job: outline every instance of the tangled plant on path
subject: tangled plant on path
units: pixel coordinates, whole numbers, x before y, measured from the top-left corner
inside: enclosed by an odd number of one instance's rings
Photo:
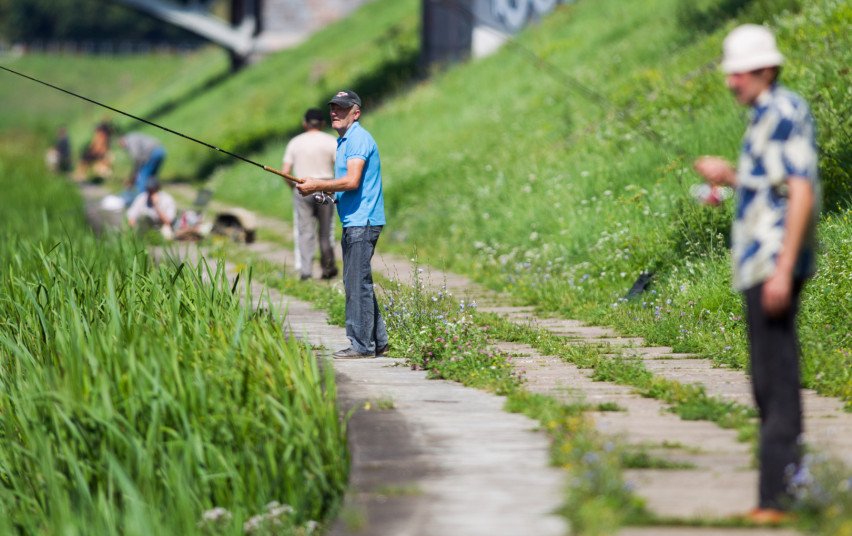
[[[480,327],[475,320],[476,303],[455,299],[445,286],[436,292],[430,291],[423,281],[423,269],[416,269],[414,275],[412,285],[406,285],[396,279],[384,287],[384,302],[391,347],[397,349],[401,355],[405,355],[413,369],[429,370],[433,377],[456,380],[471,385],[489,385],[499,392],[509,389],[509,385],[517,380],[505,359],[488,349],[487,328]]]

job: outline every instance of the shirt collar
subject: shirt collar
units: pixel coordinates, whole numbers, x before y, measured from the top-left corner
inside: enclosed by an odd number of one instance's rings
[[[778,87],[778,83],[774,83],[771,85],[758,95],[752,107],[758,109],[762,109],[767,106],[774,96]]]
[[[751,113],[753,122],[758,120],[763,114],[769,106],[775,95],[778,85],[777,83],[773,83],[767,88],[759,94],[752,105],[752,109]]]
[[[360,128],[360,124],[358,120],[356,120],[345,132],[342,136],[339,137],[340,140],[343,140],[349,137],[349,136],[356,128]]]

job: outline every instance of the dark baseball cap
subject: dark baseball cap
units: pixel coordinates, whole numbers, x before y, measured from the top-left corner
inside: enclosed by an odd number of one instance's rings
[[[309,123],[312,122],[323,122],[326,118],[326,114],[321,110],[317,108],[312,108],[307,110],[304,116],[304,121]]]
[[[361,106],[361,99],[354,91],[348,90],[344,90],[338,92],[327,104],[337,104],[345,108],[349,108],[355,105]]]

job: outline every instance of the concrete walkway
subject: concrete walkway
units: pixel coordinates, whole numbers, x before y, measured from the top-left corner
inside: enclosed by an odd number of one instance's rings
[[[550,465],[550,440],[533,419],[503,411],[506,399],[452,382],[427,379],[425,371],[412,371],[402,360],[390,358],[359,360],[332,360],[329,352],[349,345],[343,328],[328,325],[326,312],[271,289],[253,286],[254,301],[286,313],[286,330],[319,349],[324,365],[334,367],[342,413],[353,412],[348,429],[351,463],[350,486],[340,515],[330,535],[419,536],[518,536],[522,535],[561,536],[569,532],[565,518],[556,513],[564,499],[564,472]],[[166,253],[160,248],[153,253],[159,258],[168,254],[180,258],[197,258],[198,250],[191,244],[177,244]],[[98,188],[85,188],[84,193],[89,200],[88,211],[93,218],[99,218],[96,202],[105,192]],[[246,248],[263,258],[275,260],[273,253],[282,249],[265,244],[254,244]],[[228,266],[231,277],[235,276],[233,264]]]
[[[646,369],[659,376],[685,384],[701,384],[709,395],[750,407],[754,406],[749,377],[743,371],[714,366],[711,361],[688,354],[675,354],[670,347],[646,347],[642,338],[619,339],[616,333],[606,328],[588,327],[575,321],[559,319],[541,319],[529,310],[519,309],[504,309],[499,311],[514,322],[535,325],[558,335],[582,342],[594,344],[607,343],[617,345],[627,342],[627,347],[622,349],[622,354],[641,358]],[[840,400],[822,396],[810,389],[803,389],[802,393],[806,443],[811,450],[833,457],[843,462],[847,467],[852,468],[852,413],[845,411]]]
[[[555,514],[563,499],[564,474],[549,464],[549,440],[544,433],[534,431],[537,423],[523,416],[502,411],[506,399],[451,382],[426,379],[426,372],[410,370],[401,360],[388,358],[362,360],[326,360],[335,369],[338,388],[344,411],[355,410],[349,429],[352,464],[351,485],[341,517],[331,533],[335,535],[351,534],[431,536],[462,535],[474,536],[561,535],[568,533],[564,518]],[[349,346],[343,328],[327,325],[327,312],[314,309],[311,305],[266,288],[270,303],[286,311],[289,331],[314,346],[331,350]]]

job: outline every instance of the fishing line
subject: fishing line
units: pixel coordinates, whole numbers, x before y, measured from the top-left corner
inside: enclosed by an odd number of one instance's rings
[[[662,136],[643,121],[636,118],[622,108],[618,107],[601,92],[595,90],[580,81],[552,62],[540,56],[534,51],[517,40],[514,36],[497,30],[486,23],[479,26],[500,38],[533,61],[531,63],[557,81],[571,88],[598,106],[605,112],[611,113],[624,122],[628,129],[646,138],[659,148],[671,159],[688,161],[693,155],[677,143]],[[465,15],[472,21],[484,22],[482,18],[478,16],[470,9],[454,0],[427,0],[433,3],[454,9]],[[681,164],[673,170],[679,186],[685,188],[683,177],[686,171]],[[687,203],[684,208],[690,216],[695,217],[699,212],[699,207],[693,203]],[[647,275],[645,286],[654,272],[642,274],[636,284]],[[697,200],[698,196],[691,190],[690,194]],[[729,194],[716,191],[717,196]],[[707,65],[715,65],[715,61]]]
[[[559,82],[572,88],[578,93],[599,106],[604,111],[612,113],[624,122],[634,132],[641,134],[654,143],[668,147],[675,156],[689,158],[691,154],[677,144],[663,137],[644,122],[637,119],[617,106],[600,92],[596,91],[580,81],[555,64],[540,56],[534,51],[520,42],[513,36],[505,33],[486,24],[482,24],[480,27],[505,40],[506,43],[528,56],[537,67]],[[470,9],[453,0],[429,0],[432,4],[437,4],[454,9],[469,17],[472,21],[483,22],[482,18],[478,16]]]
[[[666,157],[672,160],[689,161],[694,155],[677,143],[661,135],[645,122],[636,118],[628,112],[617,106],[600,92],[593,89],[569,74],[563,69],[539,55],[529,47],[523,44],[513,36],[486,24],[479,26],[504,40],[507,44],[528,57],[533,65],[560,83],[570,88],[598,106],[604,111],[612,114],[623,122],[631,132],[637,133],[653,143],[664,152]],[[709,194],[697,188],[704,185],[700,184],[692,186],[689,190],[692,197],[700,202],[717,204],[729,196],[730,192],[713,186],[709,186]],[[482,17],[477,16],[471,9],[454,0],[428,0],[434,4],[439,4],[462,13],[472,21],[484,22]],[[683,177],[686,171],[682,166],[678,165],[673,171],[680,187],[685,188]],[[701,69],[715,66],[716,62],[710,62]],[[693,207],[692,212],[696,213],[699,207]]]
[[[50,83],[0,65],[1,69],[67,94],[131,118],[135,120],[157,128],[238,159],[258,167],[264,170],[278,175],[290,181],[298,184],[304,182],[304,180],[293,176],[271,167],[257,162],[235,153],[225,150],[203,141],[161,125],[141,117],[137,116],[55,85]]]

